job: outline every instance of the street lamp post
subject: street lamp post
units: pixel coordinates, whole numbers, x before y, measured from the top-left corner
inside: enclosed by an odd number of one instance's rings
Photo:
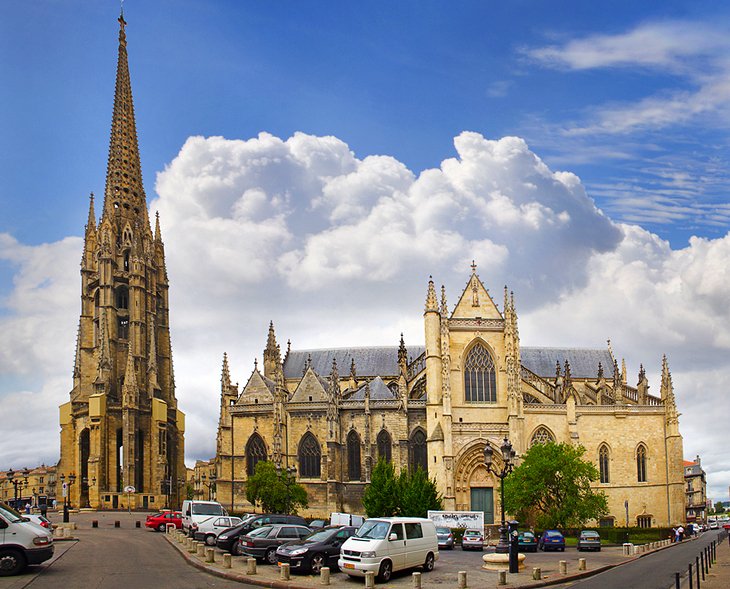
[[[86,491],[86,503],[85,507],[89,508],[91,507],[89,493],[89,487],[94,487],[96,484],[96,478],[92,477],[90,481],[87,477],[82,477],[82,484]]]
[[[21,473],[17,473],[11,469],[6,474],[8,481],[14,486],[14,505],[15,509],[19,509],[18,503],[19,495],[19,491],[28,486],[28,477],[30,472],[26,467]],[[18,474],[22,476],[23,480],[16,478]]]
[[[72,472],[68,477],[68,484],[65,490],[64,497],[63,520],[64,524],[69,522],[69,509],[70,503],[69,498],[70,492],[70,488],[74,483],[76,479],[76,475]],[[64,485],[66,478],[64,474],[61,474],[59,478]]]
[[[516,453],[506,436],[501,447],[501,452],[503,460],[503,465],[501,469],[496,468],[493,461],[494,450],[489,443],[485,446],[484,453],[484,463],[488,471],[498,477],[500,481],[501,517],[500,536],[498,544],[496,548],[496,553],[510,553],[510,543],[508,539],[508,530],[505,518],[504,480],[513,470]]]
[[[286,490],[286,499],[285,510],[288,515],[292,511],[291,506],[290,487],[293,482],[296,475],[296,467],[292,466],[283,469],[279,463],[276,468],[278,477],[279,475],[280,477],[283,471],[285,473],[285,477],[284,481]]]
[[[207,476],[203,473],[201,476],[202,485],[208,488],[208,500],[211,500],[211,492],[215,487],[215,481],[217,480],[217,476],[215,473],[211,473],[209,478],[211,482],[206,483]]]

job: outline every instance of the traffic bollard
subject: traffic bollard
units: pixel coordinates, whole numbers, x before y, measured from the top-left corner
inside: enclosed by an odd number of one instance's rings
[[[135,526],[136,528],[140,528],[141,527],[141,523],[138,519],[136,522],[135,520]]]
[[[580,558],[578,561],[578,570],[583,571],[587,570],[586,569],[586,559],[584,558]]]
[[[675,589],[680,589],[681,582],[680,581],[680,574],[679,572],[675,572]]]
[[[689,582],[689,589],[693,589],[693,570],[691,562],[688,566],[689,568],[689,572],[688,576]]]
[[[205,548],[205,562],[208,563],[214,563],[215,561],[215,552],[213,548]]]
[[[458,589],[466,589],[467,587],[467,572],[465,571],[459,571],[458,574]]]
[[[229,553],[225,553],[223,556],[223,567],[229,569],[231,568],[232,564],[232,555]]]
[[[567,574],[567,561],[563,560],[559,560],[559,570],[560,574],[565,575]]]
[[[421,589],[421,573],[419,572],[413,572],[412,575],[412,585],[413,589]]]
[[[533,567],[532,578],[534,580],[540,580],[542,579],[541,568],[539,567]]]
[[[507,583],[507,570],[502,570],[498,571],[498,585],[506,585]]]
[[[290,580],[290,564],[288,563],[282,563],[281,567],[280,568],[280,579],[286,581]]]
[[[256,559],[254,558],[248,558],[246,562],[247,562],[247,570],[246,574],[251,575],[256,575],[257,573]]]
[[[323,585],[330,585],[330,568],[328,567],[322,567],[320,571],[320,584]]]
[[[696,557],[695,567],[696,569],[696,574],[697,588],[700,589],[701,586],[700,581],[700,568],[699,557]]]
[[[202,542],[196,542],[197,548],[197,555],[201,557],[205,557],[205,544]]]
[[[114,526],[115,528],[119,528],[120,526],[120,522],[119,520],[115,520],[114,522]]]
[[[92,520],[92,528],[98,528],[98,520]]]
[[[375,573],[372,571],[366,571],[365,574],[365,588],[368,589],[374,589],[375,584],[374,581]]]

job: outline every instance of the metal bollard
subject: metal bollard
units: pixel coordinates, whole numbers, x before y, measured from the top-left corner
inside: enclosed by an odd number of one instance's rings
[[[232,555],[229,553],[225,553],[223,556],[223,567],[229,569],[231,568],[232,564]]]
[[[581,571],[585,571],[586,569],[586,559],[584,558],[580,558],[578,561],[578,570]]]
[[[688,566],[689,568],[689,572],[688,576],[689,580],[689,589],[693,589],[693,570],[692,565],[690,562]]]
[[[559,572],[564,575],[567,574],[567,561],[563,560],[559,560]]]
[[[532,575],[532,579],[535,580],[540,580],[542,579],[541,568],[539,567],[534,567],[533,570]]]
[[[675,572],[675,589],[680,589],[681,583],[680,578],[680,574],[679,572]]]
[[[699,557],[696,557],[695,567],[696,569],[696,574],[697,588],[700,589],[701,584],[700,583],[700,568]]]
[[[141,523],[138,519],[135,523],[135,527],[138,528],[140,528],[141,527]]]
[[[92,528],[98,528],[98,520],[92,520]]]
[[[282,563],[280,570],[280,576],[281,580],[289,581],[290,577],[290,564],[288,563]]]
[[[120,522],[119,520],[115,520],[114,522],[114,526],[115,528],[119,528],[120,526]]]
[[[458,574],[458,589],[466,589],[467,587],[467,572],[465,571],[459,571]]]
[[[375,585],[374,581],[375,573],[372,571],[366,571],[365,574],[365,588],[368,589],[373,589]]]
[[[322,567],[320,571],[320,584],[323,585],[330,585],[330,568],[328,567]]]
[[[498,585],[506,585],[507,583],[507,570],[502,570],[498,571]]]
[[[205,562],[208,563],[214,563],[215,561],[215,553],[214,549],[209,547],[210,548],[205,548]]]
[[[413,589],[421,589],[421,573],[419,572],[413,572],[412,575],[412,585]]]
[[[255,558],[248,558],[246,562],[247,562],[247,569],[246,574],[251,575],[256,575],[257,573],[256,560]]]

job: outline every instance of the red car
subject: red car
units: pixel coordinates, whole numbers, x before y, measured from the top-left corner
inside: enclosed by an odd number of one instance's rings
[[[145,527],[155,529],[161,532],[165,532],[167,524],[174,524],[177,529],[182,529],[182,513],[178,511],[165,511],[157,514],[147,516],[145,524]]]

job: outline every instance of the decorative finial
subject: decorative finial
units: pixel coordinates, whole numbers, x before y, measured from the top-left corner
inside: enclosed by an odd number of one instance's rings
[[[476,269],[477,267],[474,260],[472,260],[471,268],[472,270],[472,274],[475,275],[476,273]]]

